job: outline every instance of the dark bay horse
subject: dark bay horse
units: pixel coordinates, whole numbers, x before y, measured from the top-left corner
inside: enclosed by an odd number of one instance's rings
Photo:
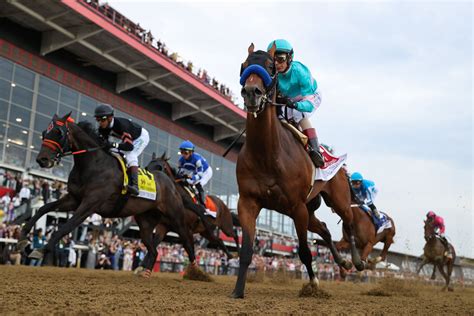
[[[198,233],[210,241],[215,242],[226,254],[230,259],[232,256],[224,244],[223,241],[208,230],[206,230],[201,220],[196,214],[198,212],[205,212],[203,207],[199,203],[194,201],[190,195],[185,189],[182,179],[177,178],[177,173],[175,169],[171,167],[165,152],[161,157],[157,157],[154,152],[152,158],[146,169],[150,171],[162,171],[169,176],[172,180],[176,182],[177,189],[182,198],[185,209],[188,210],[185,215],[185,220],[187,225],[193,233]],[[218,227],[226,235],[233,238],[238,250],[239,246],[239,240],[233,224],[233,216],[229,209],[221,199],[213,195],[208,195],[216,205],[217,209],[216,219],[208,215],[209,220],[213,226],[212,228]],[[157,234],[161,236],[161,241],[170,229],[169,225],[165,222],[162,221],[157,229]],[[195,208],[201,208],[201,210],[192,210]]]
[[[424,229],[424,237],[426,242],[424,248],[423,260],[417,270],[418,275],[422,268],[426,264],[433,264],[434,269],[432,278],[434,278],[436,267],[439,270],[445,280],[446,284],[442,289],[445,290],[453,291],[453,287],[450,283],[451,276],[454,265],[455,258],[456,256],[454,247],[449,242],[449,247],[451,247],[452,258],[448,258],[446,255],[446,248],[435,232],[435,229],[431,222],[425,220]],[[446,271],[444,270],[444,266],[446,266]]]
[[[373,246],[380,242],[384,243],[383,249],[379,256],[370,261],[370,263],[374,268],[376,263],[387,260],[386,258],[389,248],[394,241],[393,240],[396,231],[393,219],[384,213],[390,221],[392,225],[392,227],[385,229],[381,232],[377,233],[373,222],[368,213],[363,211],[358,205],[353,205],[352,207],[354,226],[354,234],[357,248],[359,249],[361,260],[366,264],[368,256],[373,251]],[[348,234],[343,229],[343,236],[340,241],[336,243],[336,248],[339,250],[350,250],[350,242]]]
[[[64,156],[72,153],[74,158],[74,164],[68,179],[67,194],[58,200],[42,206],[23,228],[19,249],[24,248],[26,244],[26,237],[36,221],[46,213],[54,211],[62,212],[73,211],[73,216],[53,234],[47,245],[39,252],[34,254],[38,259],[51,252],[60,239],[79,225],[89,216],[96,213],[105,218],[113,218],[134,216],[140,228],[140,236],[150,255],[146,267],[151,270],[157,255],[157,250],[153,243],[153,230],[160,220],[166,218],[180,237],[192,263],[195,261],[193,237],[185,225],[184,209],[181,198],[172,181],[165,174],[158,172],[153,173],[157,190],[156,200],[150,200],[129,196],[127,200],[122,200],[123,207],[118,207],[123,196],[121,192],[123,187],[123,173],[119,163],[115,157],[102,148],[103,143],[89,122],[73,123],[68,114],[61,118],[55,114],[48,128],[43,134],[43,141],[41,149],[36,160],[42,168],[51,168]]]
[[[237,164],[237,178],[239,190],[238,213],[243,233],[243,240],[240,255],[240,266],[236,285],[231,297],[243,299],[247,272],[253,253],[252,245],[255,237],[256,219],[262,208],[275,210],[293,219],[299,241],[299,256],[309,273],[311,290],[319,285],[311,266],[312,256],[307,241],[307,230],[318,233],[329,246],[336,262],[348,270],[352,265],[340,256],[334,245],[329,231],[326,226],[315,217],[313,212],[319,204],[318,193],[324,194],[325,199],[342,219],[344,228],[351,238],[351,249],[355,266],[359,269],[365,268],[356,249],[353,234],[353,216],[351,208],[351,194],[345,171],[340,169],[330,181],[313,181],[313,165],[304,148],[288,129],[284,128],[278,118],[275,104],[277,80],[273,59],[275,51],[275,44],[269,53],[262,51],[254,51],[253,43],[248,50],[248,56],[241,68],[242,94],[247,112],[246,129],[246,140],[239,154]]]

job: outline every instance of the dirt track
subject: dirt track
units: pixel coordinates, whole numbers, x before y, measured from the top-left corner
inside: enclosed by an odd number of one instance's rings
[[[72,314],[83,313],[118,314],[170,313],[217,314],[229,313],[236,314],[286,313],[339,314],[432,314],[445,314],[474,315],[474,289],[455,288],[455,292],[441,292],[440,287],[417,284],[387,289],[397,291],[390,296],[372,296],[365,294],[371,290],[380,290],[381,284],[322,283],[322,288],[330,294],[330,298],[298,297],[298,293],[302,286],[302,281],[295,280],[288,284],[278,285],[267,279],[264,283],[248,283],[245,300],[235,300],[228,297],[234,287],[235,277],[216,277],[214,282],[208,283],[185,280],[178,274],[156,273],[148,280],[125,272],[101,271],[97,270],[0,266],[0,279],[2,283],[2,292],[0,296],[0,314],[37,313],[61,313]]]

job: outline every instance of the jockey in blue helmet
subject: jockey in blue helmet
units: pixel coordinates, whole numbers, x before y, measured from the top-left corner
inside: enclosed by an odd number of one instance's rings
[[[371,209],[372,213],[380,220],[380,214],[374,204],[374,199],[378,192],[374,182],[363,178],[362,174],[358,172],[353,172],[350,179],[351,186],[357,198]]]
[[[267,52],[275,45],[276,49],[274,58],[275,62],[275,66],[278,73],[278,84],[279,94],[277,102],[287,104],[282,109],[281,118],[295,121],[301,128],[303,132],[308,138],[309,145],[308,150],[309,155],[314,165],[318,168],[324,166],[324,160],[322,155],[319,150],[319,144],[317,135],[315,130],[312,126],[309,118],[319,106],[321,102],[321,98],[316,80],[312,76],[310,70],[300,62],[293,61],[294,53],[292,45],[286,40],[282,39],[278,39],[271,42],[268,46]]]
[[[179,169],[178,174],[187,175],[187,181],[190,185],[194,185],[198,191],[200,200],[203,206],[205,206],[206,196],[204,191],[203,186],[207,184],[211,178],[213,174],[212,169],[204,157],[194,151],[195,147],[191,141],[187,140],[181,143],[179,148],[180,150],[181,156],[179,159]]]

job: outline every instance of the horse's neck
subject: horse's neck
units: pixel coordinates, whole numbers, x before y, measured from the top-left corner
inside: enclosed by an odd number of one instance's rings
[[[247,114],[246,131],[246,144],[252,152],[257,153],[260,157],[265,156],[273,156],[280,149],[280,141],[282,125],[278,119],[275,106],[267,104],[263,112],[259,114],[256,118],[251,114]]]
[[[72,140],[71,147],[73,151],[78,151],[86,149],[92,149],[100,145],[93,139],[77,125],[72,125],[70,129]],[[97,151],[90,152],[74,155],[74,164],[80,166],[84,168],[91,167],[96,165],[98,160],[106,160],[112,157],[107,155],[101,150],[95,150]]]

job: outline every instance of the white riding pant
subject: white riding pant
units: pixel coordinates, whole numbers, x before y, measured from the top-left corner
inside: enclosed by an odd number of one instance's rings
[[[212,177],[213,173],[211,166],[209,166],[207,170],[203,173],[202,177],[196,183],[196,184],[199,183],[204,187],[209,181]]]
[[[124,156],[127,163],[127,167],[136,166],[138,167],[138,157],[143,151],[145,149],[149,142],[149,134],[147,130],[143,128],[142,127],[141,136],[136,139],[132,142],[134,147],[132,151],[124,152]]]
[[[320,93],[317,92],[315,95],[314,106],[313,110],[310,112],[301,112],[295,109],[284,106],[282,109],[283,111],[283,118],[285,118],[285,113],[287,113],[288,120],[294,120],[298,125],[302,119],[311,117],[319,107],[321,103],[321,97]]]

